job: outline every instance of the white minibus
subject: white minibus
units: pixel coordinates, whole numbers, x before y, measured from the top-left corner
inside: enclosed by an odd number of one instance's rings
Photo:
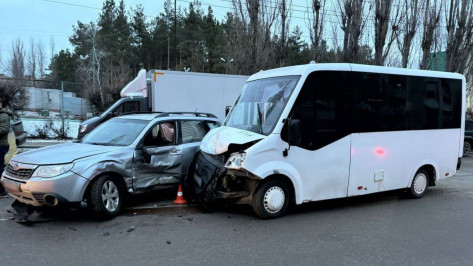
[[[190,167],[185,183],[188,192],[203,205],[223,199],[236,203],[248,203],[261,218],[275,218],[284,214],[290,203],[301,204],[307,202],[355,196],[385,191],[404,189],[414,198],[422,198],[429,186],[433,186],[438,180],[455,175],[460,166],[463,148],[465,111],[465,79],[461,74],[350,64],[312,64],[288,67],[259,72],[249,77],[222,127],[211,130],[202,141],[199,151]]]

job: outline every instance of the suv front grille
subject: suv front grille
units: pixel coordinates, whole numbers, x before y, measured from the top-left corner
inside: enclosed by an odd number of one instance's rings
[[[34,169],[21,169],[15,170],[10,163],[6,168],[5,171],[10,177],[21,179],[25,180],[30,178],[32,175],[34,171]]]

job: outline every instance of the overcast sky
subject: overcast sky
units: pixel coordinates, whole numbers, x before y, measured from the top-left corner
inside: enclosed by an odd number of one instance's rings
[[[81,21],[86,23],[92,21],[97,21],[103,2],[102,0],[0,0],[0,47],[1,55],[0,59],[4,66],[7,60],[8,61],[13,40],[19,38],[24,42],[26,51],[29,48],[30,38],[43,42],[49,59],[51,49],[50,44],[53,39],[55,46],[55,53],[62,49],[72,48],[67,38],[72,35],[72,26]],[[126,0],[125,3],[127,10],[141,3],[144,7],[144,11],[147,16],[154,17],[159,13],[163,11],[164,0]],[[304,33],[304,37],[308,40],[308,31],[303,19],[306,15],[303,11],[307,5],[307,0],[293,0],[295,12],[294,11],[291,26],[299,25],[302,29]],[[209,3],[213,7],[214,13],[219,20],[223,18],[227,12],[231,11],[231,5],[229,0],[201,0],[203,9],[206,11]],[[186,7],[189,5],[189,0],[177,0],[177,6]],[[5,69],[1,68],[0,73],[5,73]],[[73,6],[75,5],[80,5],[88,7]]]

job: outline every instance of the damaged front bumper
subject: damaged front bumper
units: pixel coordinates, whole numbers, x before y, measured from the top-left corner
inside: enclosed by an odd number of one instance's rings
[[[89,181],[83,177],[71,171],[68,172],[53,178],[37,178],[21,179],[11,176],[4,172],[0,180],[1,183],[10,196],[22,203],[33,206],[40,207],[52,207],[61,206],[74,208],[80,206],[85,188],[88,186]]]
[[[190,166],[185,182],[186,190],[197,200],[201,203],[208,203],[217,200],[222,199],[233,200],[235,203],[242,204],[250,203],[253,192],[258,182],[258,177],[244,170],[234,170],[228,169],[224,166],[226,159],[224,155],[210,155],[204,152],[199,151],[194,158]]]

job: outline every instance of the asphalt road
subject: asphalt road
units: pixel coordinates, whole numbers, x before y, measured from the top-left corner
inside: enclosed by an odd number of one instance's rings
[[[7,211],[12,199],[0,199],[0,265],[206,265],[290,265],[473,265],[473,157],[463,159],[462,168],[455,177],[439,182],[420,200],[407,199],[400,192],[392,192],[370,196],[313,203],[293,208],[290,214],[275,220],[260,220],[246,207],[235,207],[215,213],[204,213],[192,207],[176,208],[163,208],[138,212],[130,211],[110,221],[102,222],[94,221],[80,212],[68,214],[60,220],[23,225],[7,219],[12,216]]]

